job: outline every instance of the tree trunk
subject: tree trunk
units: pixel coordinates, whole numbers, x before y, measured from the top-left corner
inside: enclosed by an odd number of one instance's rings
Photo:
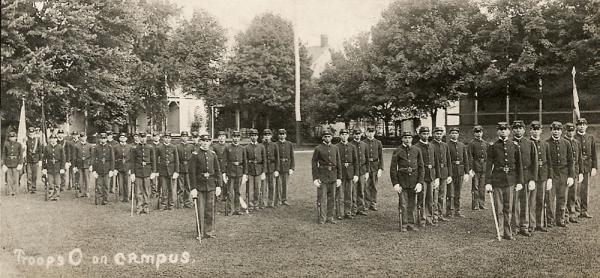
[[[388,121],[387,119],[383,119],[384,123],[384,131],[383,133],[385,138],[389,137],[388,136]]]
[[[270,128],[270,118],[272,113],[270,108],[269,110],[268,108],[267,116],[266,114],[266,119],[265,124],[266,122],[266,127],[264,128],[268,128],[266,129]]]
[[[257,117],[257,113],[254,111],[252,111],[252,115],[251,126],[253,128],[255,128],[256,124]]]
[[[434,131],[432,130],[436,127],[437,123],[436,121],[437,117],[437,112],[438,112],[437,108],[434,108],[431,113],[432,121],[432,125],[431,130]]]

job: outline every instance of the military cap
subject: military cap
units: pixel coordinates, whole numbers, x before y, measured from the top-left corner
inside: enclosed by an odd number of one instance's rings
[[[327,136],[332,136],[332,134],[330,130],[324,130],[322,133],[322,137]]]
[[[110,130],[106,130],[105,132],[108,136],[111,135],[112,135],[112,130],[108,129]]]
[[[367,132],[374,132],[375,130],[375,128],[373,127],[368,127],[367,130]]]
[[[481,132],[483,131],[483,127],[480,125],[476,125],[475,127],[474,125],[473,131],[476,132]]]
[[[264,129],[263,131],[263,135],[271,135],[272,133],[271,129]]]
[[[65,133],[64,130],[60,129],[57,131],[57,134],[64,134]]]
[[[433,132],[438,132],[439,131],[444,132],[444,129],[441,127],[434,127]]]
[[[133,133],[133,137],[140,137],[140,134],[138,133]]]
[[[199,137],[199,133],[196,132],[192,132],[192,138],[199,138],[200,136]]]
[[[341,129],[339,133],[340,135],[343,134],[348,134],[349,133],[347,129]]]
[[[565,126],[565,130],[568,131],[575,131],[575,125],[572,123],[566,123]]]
[[[171,132],[165,132],[162,137],[167,137],[171,138]]]
[[[127,134],[123,132],[122,131],[119,135],[119,137],[127,137]]]
[[[535,129],[541,129],[542,127],[541,123],[538,121],[532,121],[530,124],[530,128]]]
[[[512,126],[513,128],[524,127],[525,125],[523,121],[521,120],[515,120],[514,122],[513,120]]]
[[[249,133],[251,134],[249,135],[258,135],[258,130],[256,129],[250,129]]]
[[[181,136],[189,136],[189,133],[186,131],[182,131],[181,134]]]
[[[508,123],[506,122],[498,122],[497,125],[497,130],[506,129],[510,128],[509,127]]]
[[[12,131],[10,133],[9,131],[9,136],[7,137],[16,137],[17,136],[16,132]]]
[[[78,134],[76,131],[72,131],[71,135],[73,136],[77,136]]]
[[[49,137],[49,139],[54,139],[52,138],[56,139],[58,137],[54,134],[51,134]]]
[[[100,138],[102,139],[106,139],[107,137],[107,133],[100,133]]]
[[[203,141],[210,140],[211,140],[209,135],[206,133],[201,134],[199,136],[200,140],[205,140]]]
[[[199,132],[197,131],[193,131],[191,132],[192,136],[198,136],[199,134]]]
[[[427,132],[431,132],[430,131],[429,127],[424,126],[420,126],[422,127],[419,127],[418,131],[419,135],[421,133]]]
[[[218,136],[225,135],[227,135],[225,131],[219,131],[218,134]]]
[[[557,121],[553,121],[555,122],[552,122],[551,127],[553,129],[562,129],[563,126],[561,125],[563,124]]]
[[[35,131],[35,128],[33,127],[29,127],[28,129],[28,133],[29,132],[31,133]]]
[[[353,132],[354,135],[358,135],[362,134],[362,131],[359,129],[355,129]]]
[[[86,132],[80,132],[79,135],[81,137],[87,137],[87,136]]]
[[[146,137],[147,135],[147,133],[143,131],[141,131],[140,133],[139,131],[139,136],[142,137]]]
[[[287,131],[284,129],[279,129],[278,132],[278,134],[282,135],[287,134]]]
[[[232,132],[232,137],[240,137],[241,136],[240,131],[236,131],[238,130]]]
[[[584,118],[579,118],[576,122],[577,125],[585,125],[583,124],[587,125],[588,123],[586,119]]]
[[[454,131],[458,132],[459,134],[460,132],[460,131],[459,127],[452,127],[449,129],[449,133],[453,132]]]
[[[157,132],[153,132],[151,135],[153,137],[159,136],[160,138],[161,134]]]
[[[413,136],[412,132],[408,131],[405,131],[401,133],[402,135],[402,137],[411,137]]]

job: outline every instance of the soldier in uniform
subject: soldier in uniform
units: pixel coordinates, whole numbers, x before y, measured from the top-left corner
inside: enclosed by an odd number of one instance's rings
[[[110,179],[110,193],[114,193],[118,194],[118,189],[119,191],[118,185],[117,170],[116,173],[115,171]],[[106,132],[107,136],[107,144],[112,147],[113,151],[119,144],[120,143],[115,140],[114,139],[114,135],[112,131],[111,130],[107,130]]]
[[[295,166],[294,161],[294,148],[292,143],[286,140],[287,134],[286,129],[279,129],[278,132],[279,141],[278,139],[277,144],[279,151],[279,178],[276,179],[275,198],[275,205],[279,204],[280,200],[282,205],[289,206],[289,204],[287,201],[287,189],[289,177],[293,175]]]
[[[223,130],[218,132],[217,143],[215,144],[211,144],[211,148],[217,155],[219,162],[222,171],[225,171],[224,162],[224,152],[227,146],[226,141],[226,134]],[[221,195],[222,201],[225,201],[225,199],[228,195],[228,187],[224,185],[223,190],[223,191]],[[227,180],[223,180],[224,183],[227,184]]]
[[[515,228],[518,229],[518,233],[524,236],[531,236],[530,229],[530,211],[532,208],[530,205],[530,195],[535,195],[530,192],[536,189],[536,183],[535,181],[539,171],[537,151],[535,144],[531,141],[524,137],[525,133],[525,124],[520,120],[515,120],[512,125],[513,133],[513,142],[518,144],[521,154],[521,162],[523,181],[527,183],[526,188],[516,188],[518,192],[514,195],[513,211],[514,219],[513,223]]]
[[[418,134],[420,139],[418,143],[415,145],[421,152],[424,168],[424,178],[421,182],[422,186],[422,191],[418,193],[417,206],[421,219],[417,219],[418,222],[424,221],[428,225],[436,225],[436,221],[434,218],[435,208],[434,203],[437,203],[437,198],[434,199],[434,188],[436,191],[439,187],[440,181],[439,174],[440,170],[439,165],[439,161],[436,156],[435,147],[429,143],[430,131],[429,127],[423,126],[418,129]]]
[[[30,193],[35,193],[38,181],[38,177],[41,166],[41,156],[43,148],[41,141],[38,137],[35,136],[35,130],[32,126],[28,130],[28,138],[26,142],[26,157],[25,161],[26,165],[27,183],[27,188]]]
[[[402,145],[395,149],[392,155],[390,166],[390,176],[394,190],[398,193],[399,201],[398,205],[399,215],[399,224],[401,232],[405,232],[408,230],[419,230],[414,225],[418,220],[415,216],[415,211],[417,195],[422,191],[424,180],[424,164],[421,149],[411,145],[412,137],[412,132],[402,132]]]
[[[438,187],[437,194],[434,189],[434,195],[438,197],[433,199],[437,201],[437,212],[436,210],[437,219],[443,221],[447,221],[449,220],[443,216],[447,215],[447,189],[452,183],[452,179],[451,175],[452,171],[452,164],[450,152],[448,144],[442,141],[444,134],[444,129],[441,127],[434,127],[434,139],[432,142],[436,155],[436,159],[438,160],[439,170],[440,186]]]
[[[70,145],[65,138],[65,134],[64,130],[60,129],[57,132],[57,144],[61,146],[65,154],[65,172],[61,174],[60,173],[61,180],[60,187],[60,191],[63,191],[66,185],[68,185],[69,177],[69,170],[71,166],[71,155],[70,151],[71,151]]]
[[[331,143],[332,135],[330,131],[327,130],[323,132],[322,137],[323,142],[315,148],[312,158],[312,171],[313,183],[317,188],[317,206],[319,215],[318,222],[320,224],[327,222],[335,225],[333,218],[334,204],[334,192],[336,187],[340,187],[342,183],[342,168],[340,155],[337,146]],[[323,213],[321,203],[326,200],[327,210],[326,214]]]
[[[363,141],[367,145],[366,149],[367,169],[369,173],[370,180],[367,180],[367,187],[365,188],[366,206],[371,210],[376,211],[378,210],[376,206],[377,202],[377,188],[378,178],[380,178],[383,172],[383,151],[382,144],[379,140],[374,138],[375,133],[375,129],[371,127],[367,129],[366,136],[367,138]]]
[[[93,169],[92,162],[93,164],[92,156],[93,146],[87,143],[87,135],[85,132],[81,132],[79,137],[79,143],[75,144],[72,155],[73,163],[73,172],[78,174],[79,180],[78,182],[79,186],[78,192],[76,192],[76,197],[88,197],[90,196],[88,187],[90,183],[90,179],[91,173]]]
[[[245,148],[239,144],[241,137],[239,131],[234,131],[232,135],[232,143],[226,147],[224,155],[224,163],[223,180],[228,182],[227,186],[229,187],[227,190],[229,196],[226,197],[225,215],[227,216],[233,209],[233,214],[237,215],[241,215],[240,208],[240,186],[246,183],[248,170],[247,165],[248,166]]]
[[[195,150],[193,144],[189,140],[189,135],[187,131],[183,131],[181,134],[181,143],[177,146],[177,150],[179,157],[179,178],[178,180],[179,188],[178,192],[182,192],[181,197],[183,203],[185,208],[191,208],[191,201],[190,194],[191,188],[189,172],[189,164],[193,154]]]
[[[164,190],[162,185],[162,181],[159,177],[158,175],[152,177],[151,180],[151,199],[153,196],[158,197],[159,201],[162,196],[160,194],[161,190]],[[149,146],[153,148],[153,152],[156,154],[158,150],[161,146],[160,141],[161,136],[159,133],[155,132],[153,133],[148,135],[152,137],[151,145],[149,142]]]
[[[547,232],[547,230],[544,226],[543,216],[544,212],[544,202],[548,197],[546,189],[547,181],[549,177],[549,172],[548,161],[550,160],[548,143],[541,140],[542,126],[539,121],[532,121],[530,125],[530,139],[536,149],[538,170],[535,179],[536,186],[534,190],[530,192],[529,203],[529,231],[532,232],[535,226],[535,231]]]
[[[77,190],[79,186],[78,187],[78,182],[79,174],[74,172],[73,170],[73,166],[75,158],[75,151],[76,146],[79,142],[79,135],[76,131],[72,131],[71,135],[67,139],[67,144],[69,147],[70,160],[71,166],[69,169],[69,178],[70,176],[69,183],[66,189],[72,189]]]
[[[341,220],[343,215],[344,218],[353,219],[352,212],[352,206],[353,202],[352,197],[355,190],[355,183],[358,182],[359,166],[357,160],[357,151],[353,144],[348,142],[349,136],[349,131],[343,128],[340,132],[341,141],[337,145],[341,161],[342,169],[342,186],[336,188],[335,193],[335,202],[337,218]],[[342,215],[341,206],[342,201],[343,202],[344,212]]]
[[[573,186],[569,187],[567,194],[567,208],[565,217],[569,220],[567,221],[573,223],[578,223],[577,219],[578,213],[576,210],[576,200],[579,195],[579,186],[582,181],[584,176],[582,167],[580,166],[583,164],[582,157],[582,148],[580,142],[574,138],[575,132],[575,125],[572,123],[566,123],[565,126],[565,135],[564,137],[571,145],[573,160],[574,173],[577,177],[574,182]]]
[[[550,158],[549,164],[551,176],[548,181],[550,189],[550,193],[547,202],[549,209],[547,214],[548,222],[548,227],[552,227],[553,221],[557,226],[566,227],[564,219],[566,208],[566,201],[567,189],[574,184],[574,179],[573,158],[571,145],[568,141],[561,137],[563,128],[561,122],[553,122],[551,126],[552,130],[552,136],[548,139]]]
[[[582,164],[581,166],[583,174],[583,179],[580,186],[579,195],[577,199],[577,207],[580,211],[580,217],[585,218],[592,218],[592,215],[588,211],[588,190],[590,183],[590,177],[596,175],[597,171],[597,161],[598,159],[595,138],[591,135],[586,133],[587,129],[587,120],[584,118],[579,118],[576,125],[577,131],[575,138],[581,143],[582,151]]]
[[[119,143],[114,146],[113,148],[115,160],[115,168],[117,179],[117,183],[120,187],[119,191],[121,196],[121,202],[128,202],[129,197],[129,177],[131,173],[130,164],[131,154],[131,150],[132,146],[127,143],[127,135],[124,133],[120,133],[119,138]]]
[[[7,143],[4,144],[2,152],[2,160],[4,164],[2,168],[6,175],[6,195],[14,196],[17,192],[18,186],[19,188],[20,172],[23,167],[23,147],[20,142],[17,142],[17,135],[14,131],[9,132]]]
[[[164,210],[172,210],[177,200],[177,180],[179,176],[179,155],[176,146],[171,144],[171,135],[169,131],[163,135],[163,144],[155,149],[156,162],[161,188],[160,190],[161,194],[161,199],[160,204]]]
[[[57,135],[51,134],[49,138],[49,144],[45,146],[42,155],[42,174],[47,176],[48,188],[50,196],[50,200],[57,201],[60,197],[60,190],[61,174],[64,174],[65,170],[65,166],[66,160],[64,150],[61,146],[57,144]]]
[[[197,202],[198,214],[200,216],[200,222],[201,236],[205,238],[216,238],[213,232],[214,214],[214,208],[215,196],[221,195],[222,177],[217,155],[209,149],[211,140],[207,134],[200,135],[200,136],[200,147],[197,154],[193,155],[191,159],[189,171],[191,183],[193,187],[191,194],[192,198]]]
[[[263,144],[258,143],[258,131],[255,129],[250,129],[250,138],[251,142],[246,147],[246,154],[248,165],[248,182],[246,185],[246,196],[249,208],[258,209],[262,204],[260,193],[261,191],[261,181],[266,178],[265,170],[266,152]]]
[[[488,143],[483,138],[483,126],[478,125],[473,128],[474,134],[474,138],[468,145],[468,149],[470,165],[470,169],[472,169],[474,173],[472,180],[472,207],[471,205],[472,210],[485,209],[484,205],[485,201],[485,169]]]
[[[275,205],[274,194],[275,185],[275,181],[279,176],[279,170],[280,166],[279,164],[280,156],[278,147],[276,143],[272,141],[272,131],[269,129],[265,129],[263,132],[263,141],[266,154],[265,167],[266,178],[263,182],[262,186],[262,190],[263,202],[266,203],[266,207],[271,208]]]
[[[514,142],[509,139],[510,130],[507,122],[499,122],[497,126],[497,134],[499,137],[487,150],[486,173],[487,178],[486,192],[493,192],[493,200],[497,215],[499,228],[503,233],[503,238],[509,240],[514,240],[512,232],[511,221],[512,214],[513,196],[515,190],[515,186],[522,189],[522,184],[523,178],[522,174],[521,157],[518,143]]]
[[[454,216],[459,217],[464,217],[460,211],[460,197],[463,183],[470,177],[472,178],[475,173],[469,169],[470,165],[467,148],[463,143],[458,141],[459,135],[459,127],[454,127],[450,129],[448,146],[450,151],[450,157],[452,165],[452,170],[451,174],[452,178],[452,184],[448,186],[447,217],[453,217],[452,213],[454,212]]]
[[[135,181],[135,192],[137,203],[137,214],[149,213],[148,203],[149,201],[149,196],[151,188],[150,180],[157,176],[154,148],[147,143],[146,132],[140,132],[140,144],[136,145],[131,151],[131,163],[130,168],[132,172],[130,179]]]
[[[353,214],[366,216],[367,215],[366,211],[367,207],[366,206],[365,193],[369,176],[369,172],[367,168],[367,158],[366,153],[367,145],[361,140],[362,132],[360,129],[355,129],[353,133],[353,138],[352,142],[357,152],[357,159],[359,180],[354,185],[355,190],[352,199],[353,199],[352,210]]]
[[[96,179],[96,188],[95,193],[97,197],[101,202],[102,205],[106,205],[108,201],[107,200],[108,190],[109,192],[110,180],[114,174],[114,153],[112,147],[107,142],[107,133],[100,133],[100,143],[93,148],[92,155],[93,166],[92,164],[93,175]]]

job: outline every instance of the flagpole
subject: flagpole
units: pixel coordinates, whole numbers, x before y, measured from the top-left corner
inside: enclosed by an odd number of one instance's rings
[[[576,70],[574,66],[573,67],[572,72],[573,92],[572,96],[573,104],[573,122],[574,122],[581,117],[580,113],[579,104],[579,100],[578,95],[575,78],[576,74]]]
[[[301,144],[301,124],[300,101],[300,61],[299,46],[298,27],[297,16],[296,1],[294,1],[294,20],[293,29],[294,47],[295,69],[295,118],[296,140],[296,144]]]
[[[42,130],[43,140],[47,145],[48,140],[47,139],[47,133],[45,116],[44,103],[44,96],[41,97],[41,101],[42,119]]]

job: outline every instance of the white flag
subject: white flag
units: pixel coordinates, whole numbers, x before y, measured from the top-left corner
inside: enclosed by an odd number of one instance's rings
[[[578,119],[582,116],[580,116],[579,103],[578,93],[577,91],[575,79],[576,71],[574,66],[572,70],[573,89],[573,94],[574,110],[576,117],[576,119]]]
[[[23,99],[20,115],[17,136],[17,141],[20,142],[23,147],[23,157],[25,157],[26,151],[26,146],[27,134],[25,110],[25,103]]]

